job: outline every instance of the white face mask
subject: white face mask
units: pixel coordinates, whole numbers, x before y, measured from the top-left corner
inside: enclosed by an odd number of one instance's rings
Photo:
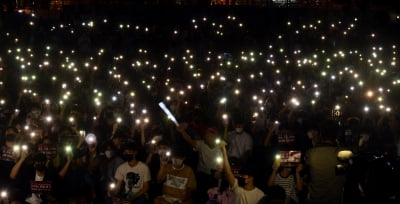
[[[112,150],[107,150],[104,152],[106,157],[109,159],[113,157],[114,153]]]
[[[308,131],[307,134],[308,138],[311,139],[313,138],[312,131]]]
[[[183,162],[183,159],[172,158],[172,163],[173,165],[178,167],[182,166]]]
[[[236,129],[236,133],[242,133],[243,132],[243,128],[236,128],[235,131]]]

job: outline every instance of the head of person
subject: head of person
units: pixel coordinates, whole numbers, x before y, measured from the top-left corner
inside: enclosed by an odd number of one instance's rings
[[[169,141],[164,139],[161,139],[157,144],[157,154],[161,155],[167,153],[165,152],[169,152],[171,149]]]
[[[33,157],[33,165],[36,171],[40,172],[44,172],[46,170],[46,166],[47,158],[45,154],[38,152],[40,153],[36,153]]]
[[[254,181],[255,173],[253,168],[252,167],[248,167],[244,166],[246,167],[241,168],[239,172],[238,183],[239,186],[244,187],[248,186],[252,186],[254,185]]]
[[[316,145],[318,142],[320,138],[320,132],[319,128],[316,123],[312,123],[314,124],[310,124],[307,129],[307,135],[308,139],[310,139],[311,140],[313,145]]]
[[[235,130],[235,132],[238,134],[242,133],[244,129],[244,122],[242,120],[238,120],[236,121],[235,122],[235,126],[234,124]]]
[[[216,128],[212,127],[208,128],[206,130],[203,138],[206,144],[213,146],[215,144],[215,140],[216,140],[218,134],[218,130]]]
[[[339,133],[339,126],[337,121],[331,120],[324,120],[320,125],[321,134],[320,132],[321,142],[323,143],[335,144],[337,137]]]
[[[125,161],[130,162],[135,160],[138,152],[138,148],[136,144],[134,143],[127,143],[123,145],[121,151],[122,149],[122,157]]]
[[[172,164],[174,168],[181,168],[185,159],[185,152],[182,147],[178,146],[173,146],[172,153]]]
[[[108,141],[105,141],[101,148],[102,150],[102,151],[107,159],[112,159],[116,154],[116,150],[117,152],[116,148],[114,144],[111,140],[106,140]]]
[[[14,148],[13,147],[15,143],[16,139],[17,136],[14,134],[6,134],[5,139],[5,145],[10,148]]]

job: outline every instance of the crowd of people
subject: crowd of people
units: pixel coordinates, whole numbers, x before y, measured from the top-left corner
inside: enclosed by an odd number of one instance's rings
[[[146,8],[129,15],[125,13],[66,15],[61,19],[53,20],[11,13],[2,15],[0,21],[0,128],[1,132],[0,173],[0,203],[229,203],[255,204],[260,203],[399,203],[400,189],[397,184],[400,180],[400,124],[397,87],[400,83],[397,56],[400,17],[394,13],[367,13],[352,11],[354,16],[323,13],[322,17],[302,11],[294,11],[293,15],[274,10],[276,16],[249,9],[253,16],[243,15],[244,11],[219,10],[215,12],[175,10],[173,15],[168,11]],[[174,124],[157,105],[162,100],[177,119]]]

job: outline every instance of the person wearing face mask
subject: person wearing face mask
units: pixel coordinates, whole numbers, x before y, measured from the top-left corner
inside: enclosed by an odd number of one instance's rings
[[[132,143],[127,143],[122,148],[122,158],[126,161],[117,168],[114,178],[116,180],[115,184],[115,188],[109,190],[108,195],[111,197],[116,196],[119,191],[123,186],[123,198],[128,199],[131,203],[138,204],[142,204],[146,203],[146,198],[145,194],[149,191],[149,182],[151,178],[150,172],[148,166],[144,163],[135,159],[138,152],[138,147]],[[126,185],[122,186],[123,182]]]
[[[320,133],[318,126],[313,124],[314,125],[310,125],[307,132],[307,138],[309,139],[310,143],[309,148],[311,148],[315,146],[319,143],[320,136],[319,135],[319,131]]]
[[[22,151],[20,158],[13,168],[9,175],[11,179],[15,181],[18,187],[16,191],[18,195],[18,199],[14,200],[14,202],[37,203],[49,203],[56,202],[57,198],[58,187],[60,186],[60,180],[65,174],[64,170],[68,168],[70,164],[71,158],[69,158],[65,165],[59,173],[55,173],[54,169],[48,169],[46,166],[47,161],[47,157],[42,153],[36,153],[33,155],[29,155],[28,151]],[[32,164],[28,164],[25,161],[32,159]]]
[[[253,147],[253,139],[250,134],[249,134],[243,130],[244,126],[243,122],[239,121],[237,121],[235,125],[235,130],[228,133],[227,141],[229,145],[228,148],[228,157],[230,161],[231,162],[240,165],[246,163],[246,162],[251,155]]]
[[[192,194],[196,188],[196,179],[192,168],[184,164],[183,162],[185,158],[185,153],[180,147],[174,147],[172,154],[172,164],[168,164],[167,162],[161,162],[161,166],[159,171],[157,175],[157,182],[163,182],[162,196],[155,198],[154,203],[157,204],[161,204],[178,203],[189,204],[193,203],[191,198]]]
[[[253,169],[247,166],[242,168],[239,173],[239,177],[235,178],[228,160],[228,157],[226,147],[227,143],[224,141],[220,141],[220,147],[223,154],[223,165],[227,180],[229,184],[231,189],[235,192],[235,204],[257,204],[264,196],[264,192],[257,188],[254,184],[255,177],[254,176],[255,174]]]
[[[117,169],[124,161],[119,155],[116,148],[114,144],[111,140],[107,140],[102,146],[103,154],[101,154],[100,159],[99,172],[100,170],[100,181],[99,181],[102,191],[103,192],[99,195],[107,195],[106,194],[108,190],[110,183],[115,182],[115,180],[114,176]],[[105,199],[105,203],[111,203],[111,200],[106,196],[105,196],[104,201]]]

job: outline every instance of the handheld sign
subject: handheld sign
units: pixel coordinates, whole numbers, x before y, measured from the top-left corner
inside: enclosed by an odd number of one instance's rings
[[[179,126],[179,124],[175,117],[166,106],[163,102],[161,102],[158,104],[160,107],[172,122],[177,126]]]

